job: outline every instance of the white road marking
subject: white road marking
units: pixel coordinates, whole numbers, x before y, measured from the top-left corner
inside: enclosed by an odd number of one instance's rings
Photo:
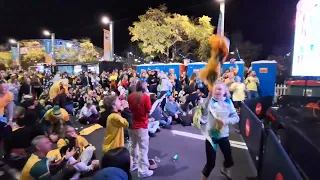
[[[173,135],[178,135],[186,137],[188,137],[200,140],[205,140],[206,138],[202,135],[192,133],[181,131],[175,130],[173,130],[171,131]],[[247,150],[248,149],[245,143],[244,142],[240,142],[231,140],[229,140],[232,147],[243,149]]]

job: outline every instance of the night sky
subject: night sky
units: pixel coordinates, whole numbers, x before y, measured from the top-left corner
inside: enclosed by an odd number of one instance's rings
[[[108,15],[111,19],[115,21],[115,53],[119,54],[127,49],[130,39],[128,31],[128,27],[137,19],[138,15],[144,14],[148,7],[156,7],[161,4],[167,4],[169,11],[196,17],[207,15],[213,18],[212,24],[217,25],[219,10],[219,5],[213,0],[144,0],[129,1],[125,0],[44,0],[0,0],[0,43],[6,43],[10,37],[18,40],[44,38],[41,33],[44,28],[56,33],[56,38],[63,39],[73,39],[85,37],[89,37],[96,46],[102,47],[103,41],[103,35],[102,30],[104,27],[100,22],[101,15]],[[238,30],[242,31],[245,39],[263,45],[265,56],[271,53],[273,47],[278,46],[286,46],[289,50],[293,48],[294,23],[297,0],[227,0],[226,8],[225,31],[230,32]]]

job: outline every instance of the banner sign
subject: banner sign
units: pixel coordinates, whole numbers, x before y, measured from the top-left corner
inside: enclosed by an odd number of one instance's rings
[[[112,61],[111,46],[111,34],[109,30],[105,30],[105,29],[103,30],[104,34],[104,55],[103,59],[106,61]]]
[[[11,47],[12,57],[12,61],[13,65],[18,65],[16,66],[20,65],[19,58],[19,49],[16,47]]]
[[[45,62],[49,64],[52,64],[53,63],[52,54],[52,40],[50,39],[45,39],[44,41],[43,39],[46,54],[45,55]]]

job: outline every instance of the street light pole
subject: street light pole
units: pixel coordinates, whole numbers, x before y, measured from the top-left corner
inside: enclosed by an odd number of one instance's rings
[[[17,48],[18,56],[17,54],[18,58],[17,56],[18,62],[20,65],[20,44],[17,40]]]
[[[109,25],[110,39],[110,47],[111,61],[113,61],[114,53],[114,23],[115,22],[111,21],[110,20],[107,16],[103,16],[101,19],[101,21],[103,24],[107,24]]]
[[[56,65],[55,60],[55,33],[51,33],[47,30],[44,30],[43,33],[45,36],[51,36],[51,44],[52,42],[51,46],[53,47],[51,47],[52,53],[51,51],[52,55],[52,59],[51,68],[52,74],[54,71],[54,65]]]
[[[114,24],[112,20],[109,25],[110,33],[110,49],[111,53],[110,51],[111,55],[111,59],[113,62],[114,58],[113,60],[114,54]]]
[[[52,47],[52,60],[55,66],[55,33],[51,33]]]
[[[222,0],[218,3],[220,3],[220,7],[221,17],[222,15],[221,20],[221,36],[224,36],[224,26],[225,22],[224,24],[225,20],[225,2],[226,1]]]

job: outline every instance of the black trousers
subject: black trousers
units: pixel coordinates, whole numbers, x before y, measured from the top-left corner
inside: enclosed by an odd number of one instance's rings
[[[160,107],[163,109],[164,109],[166,102],[166,98],[164,98],[161,103]],[[167,91],[161,91],[160,93],[160,97],[157,98],[161,98],[165,93],[166,95]]]
[[[155,84],[151,84],[149,87],[149,91],[152,93],[157,94],[157,85]]]
[[[209,177],[209,176],[211,172],[214,168],[215,166],[216,156],[216,152],[209,141],[207,139],[205,142],[206,155],[207,161],[202,173],[205,177]],[[219,146],[224,156],[225,161],[224,162],[224,166],[225,168],[229,168],[233,166],[234,164],[232,156],[231,148],[230,143],[228,137],[224,137],[224,138],[219,139],[217,143]]]

